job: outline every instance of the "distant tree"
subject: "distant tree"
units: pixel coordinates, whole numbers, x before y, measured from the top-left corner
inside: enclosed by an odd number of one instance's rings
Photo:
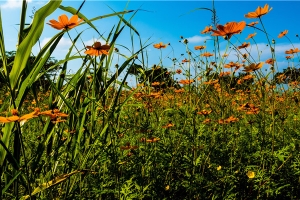
[[[52,57],[50,57],[45,64],[44,67],[45,70],[49,70],[47,74],[51,76],[52,77],[57,75],[57,73],[61,66],[58,65],[58,66],[50,70],[49,69],[56,64],[57,64],[58,61]],[[6,52],[7,64],[7,68],[8,72],[10,72],[12,68],[16,53],[16,51],[8,51]],[[47,88],[51,85],[50,84],[45,75],[40,77],[38,82],[36,84],[37,86],[41,86],[45,89],[49,89]],[[36,58],[35,56],[30,56],[28,60],[28,65],[32,65],[34,62]],[[0,56],[0,70],[4,69],[3,68],[2,56],[1,58]],[[0,83],[4,83],[5,82],[4,78],[0,76]]]
[[[254,79],[252,78],[246,78],[246,76],[251,75],[248,73],[240,72],[236,75],[232,76],[230,75],[220,76],[220,74],[216,72],[212,72],[207,76],[208,78],[208,80],[217,79],[219,79],[219,82],[222,84],[226,84],[228,89],[234,88],[238,90],[239,89],[244,90],[248,90],[254,82]]]
[[[289,67],[285,69],[284,68],[283,72],[277,72],[274,77],[275,77],[274,80],[276,84],[283,83],[287,84],[291,82],[298,81],[300,81],[300,69],[298,68],[291,68]]]
[[[145,82],[146,84],[151,85],[155,82],[159,82],[161,84],[160,85],[156,87],[163,88],[172,87],[179,88],[180,86],[173,78],[171,73],[166,69],[168,68],[163,68],[159,66],[154,65],[152,68],[153,69],[145,69],[140,65],[134,64],[129,70],[129,74],[135,75],[138,79],[139,83]]]

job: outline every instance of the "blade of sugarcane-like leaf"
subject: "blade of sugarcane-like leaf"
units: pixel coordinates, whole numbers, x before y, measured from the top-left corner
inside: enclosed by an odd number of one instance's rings
[[[60,0],[56,0],[58,1],[50,1],[44,6],[35,13],[31,27],[30,31],[22,41],[17,50],[13,66],[11,71],[9,75],[10,84],[12,89],[14,90],[25,67],[26,67],[27,61],[30,56],[31,50],[36,43],[39,39],[42,33],[44,26],[46,17],[47,17],[52,13],[58,8],[62,1]]]

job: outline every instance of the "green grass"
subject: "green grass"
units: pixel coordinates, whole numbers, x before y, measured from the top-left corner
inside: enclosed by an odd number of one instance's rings
[[[183,63],[173,58],[174,69],[168,69],[173,78],[180,77],[175,71],[181,68],[187,80],[180,83],[180,89],[159,83],[152,87],[150,83],[157,82],[162,75],[156,72],[166,73],[157,66],[163,66],[163,49],[156,68],[139,68],[137,75],[144,82],[135,88],[130,88],[126,83],[129,74],[137,65],[145,66],[147,56],[146,51],[150,44],[143,45],[137,30],[124,19],[124,14],[134,16],[136,12],[128,11],[115,12],[109,15],[88,19],[78,11],[78,15],[98,33],[92,22],[105,17],[119,17],[119,23],[112,27],[106,39],[111,48],[108,55],[92,56],[86,54],[76,46],[84,32],[80,32],[75,38],[70,38],[73,44],[63,60],[59,62],[62,67],[55,82],[49,74],[51,68],[43,68],[62,36],[72,30],[63,30],[53,37],[39,53],[34,62],[28,62],[32,47],[41,35],[45,24],[45,18],[58,8],[76,15],[77,9],[61,6],[59,1],[51,1],[35,13],[32,24],[26,28],[24,22],[26,3],[23,4],[19,43],[13,63],[7,63],[3,31],[0,25],[0,51],[3,63],[1,73],[2,86],[1,120],[17,118],[32,112],[36,108],[41,109],[34,117],[25,122],[16,120],[8,123],[1,123],[0,158],[0,180],[1,199],[174,199],[298,199],[300,195],[300,161],[299,100],[299,82],[294,81],[284,88],[282,81],[275,77],[277,62],[266,72],[258,69],[238,77],[232,70],[224,70],[224,66],[228,63],[224,57],[208,58],[201,56],[205,49],[197,52],[190,49],[188,41],[184,39],[189,62]],[[138,38],[140,49],[128,55],[124,55],[113,48],[119,43],[118,38],[125,29],[130,29],[132,34],[131,40]],[[73,75],[67,75],[68,60],[76,59],[82,62],[82,66]],[[37,86],[39,79],[35,77],[45,77],[51,82],[49,91],[39,91]],[[125,61],[116,67],[111,64],[115,56],[125,57]],[[245,62],[246,66],[257,62],[250,55]],[[69,117],[60,117],[58,113],[50,112],[59,109],[61,113],[66,113]],[[77,56],[70,56],[73,49],[79,52]],[[218,40],[215,36],[216,44],[215,48],[218,55]],[[18,117],[16,113],[10,113],[14,109],[18,110]],[[276,58],[275,52],[271,52],[272,58]],[[236,48],[228,41],[229,46]],[[48,114],[42,113],[48,110]]]

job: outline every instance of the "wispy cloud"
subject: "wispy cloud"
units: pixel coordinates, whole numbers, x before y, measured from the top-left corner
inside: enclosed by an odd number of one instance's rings
[[[62,37],[57,46],[57,48],[61,49],[65,49],[65,50],[69,48],[72,44],[72,43],[69,38],[63,37]],[[50,40],[52,38],[44,38],[41,42],[41,47],[42,47],[47,44]]]
[[[251,54],[252,57],[251,58],[257,61],[259,58],[261,62],[262,61],[266,60],[272,57],[270,50],[270,47],[265,43],[258,43],[257,45],[253,44],[251,46],[246,49],[242,49],[239,51],[243,54],[246,53]],[[285,55],[286,57],[285,51],[290,49],[294,47],[290,44],[282,43],[277,43],[275,47],[275,51],[276,59],[279,60],[285,60]],[[235,51],[228,52],[228,51],[225,53],[229,54],[227,60],[232,61],[236,61],[237,59],[237,54],[239,54]],[[300,48],[300,43],[297,43],[293,44],[296,49],[296,47]],[[224,51],[225,50],[221,51],[221,55],[222,55],[226,52]]]
[[[3,5],[2,3],[1,8],[4,9],[10,9],[21,8],[22,4],[22,0],[7,0]],[[28,3],[33,1],[31,0],[27,0]]]
[[[211,39],[211,37],[209,36],[202,36],[197,35],[187,38],[185,39],[187,39],[189,43],[198,43],[203,42],[209,39]]]
[[[96,42],[100,42],[102,44],[107,44],[105,43],[107,42],[102,39],[89,39],[91,40],[84,41],[85,46],[91,46]]]

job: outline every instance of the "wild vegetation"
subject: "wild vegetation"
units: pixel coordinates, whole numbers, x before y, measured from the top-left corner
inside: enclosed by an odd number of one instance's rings
[[[137,11],[127,10],[89,19],[78,9],[62,6],[60,0],[51,1],[35,12],[32,23],[28,26],[24,23],[26,15],[26,1],[23,1],[17,50],[12,55],[5,51],[2,23],[0,23],[1,82],[0,153],[0,199],[221,199],[298,199],[300,195],[300,173],[299,84],[298,55],[300,51],[291,44],[291,49],[286,51],[289,68],[279,72],[275,50],[276,44],[270,40],[263,24],[263,16],[271,13],[268,4],[244,16],[248,18],[256,18],[260,21],[248,24],[244,21],[219,25],[214,19],[211,26],[205,27],[201,34],[213,34],[215,42],[215,52],[208,52],[205,45],[190,47],[187,38],[180,38],[187,50],[185,60],[172,59],[174,65],[171,69],[164,66],[162,57],[158,58],[157,65],[149,67],[145,65],[147,48],[162,52],[170,45],[162,43],[152,45],[143,43],[138,32],[123,15],[134,15]],[[270,59],[261,62],[259,55],[241,53],[255,43],[255,34],[248,35],[248,39],[252,39],[253,44],[239,42],[240,46],[236,46],[230,41],[239,36],[245,28],[252,28],[260,34],[265,34],[270,49]],[[86,23],[99,34],[99,38],[106,40],[106,45],[97,41],[92,45],[87,43],[85,49],[78,49],[77,45],[84,31],[73,38],[67,33]],[[119,37],[125,29],[130,29],[133,35],[139,39],[140,49],[127,56],[116,47]],[[40,51],[37,55],[31,56],[32,49],[42,35],[44,24],[60,30]],[[69,35],[72,44],[64,60],[54,61],[50,58],[64,34]],[[106,39],[103,37],[92,23],[106,17],[119,17],[119,23],[112,27]],[[73,16],[62,15],[56,20],[45,22],[45,18],[57,9],[61,9]],[[67,74],[68,63],[76,58],[82,65],[73,75]],[[137,84],[134,88],[125,83],[130,75],[136,76]],[[221,51],[218,45],[221,40],[226,40],[231,50]],[[227,55],[233,50],[238,56],[236,61],[227,62]],[[112,66],[112,61],[115,56],[124,57],[124,62]],[[288,31],[283,31],[278,37],[288,37]],[[209,9],[215,17],[217,12],[213,7]],[[47,81],[47,87],[39,83]],[[267,65],[266,71],[261,69]]]

